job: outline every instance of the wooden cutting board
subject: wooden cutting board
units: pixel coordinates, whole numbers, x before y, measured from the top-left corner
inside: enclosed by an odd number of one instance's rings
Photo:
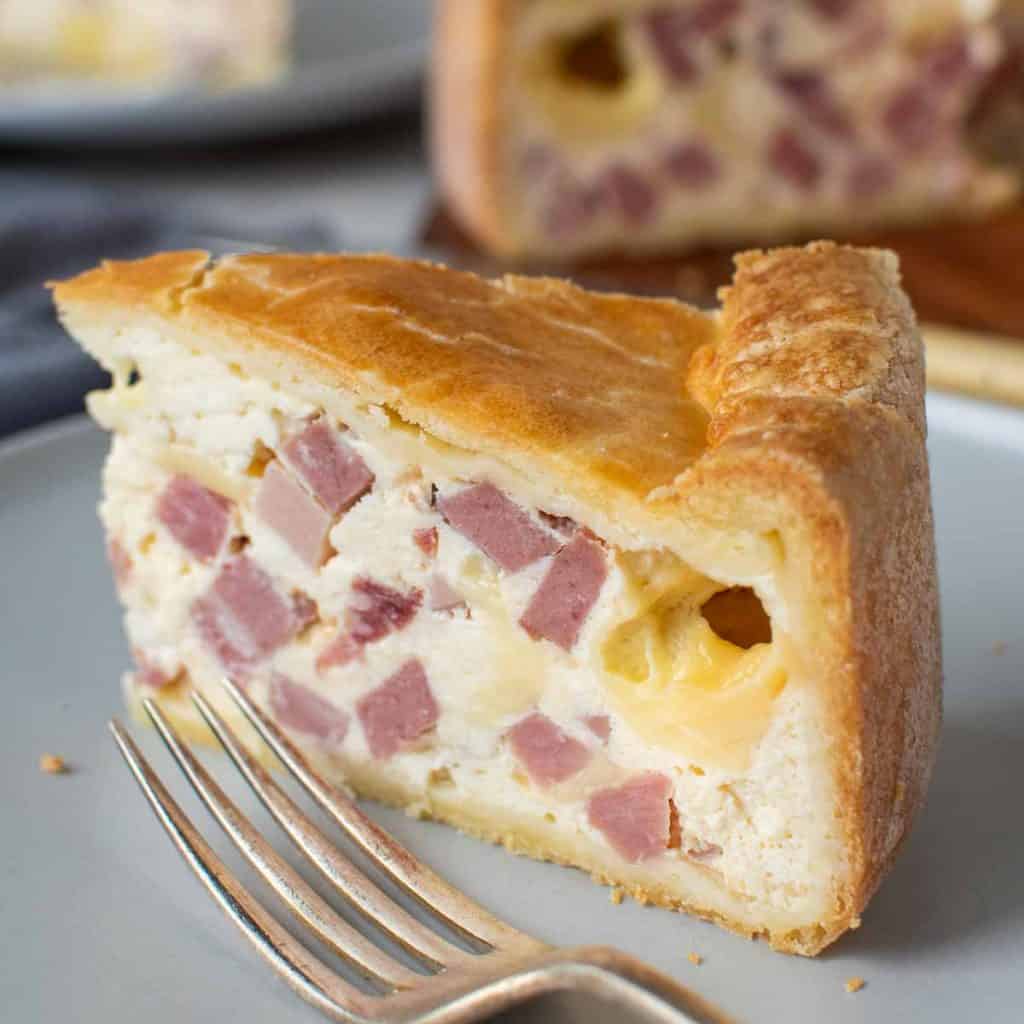
[[[931,386],[1024,405],[1024,208],[1021,204],[989,220],[869,233],[848,240],[892,249],[900,255],[905,287],[925,328]],[[643,259],[610,258],[564,266],[521,265],[513,268],[485,256],[442,208],[437,207],[422,229],[421,242],[430,252],[452,264],[491,276],[512,269],[569,276],[588,287],[653,295],[672,295],[700,305],[712,305],[718,287],[728,282],[732,274],[731,250],[705,248],[681,254]]]

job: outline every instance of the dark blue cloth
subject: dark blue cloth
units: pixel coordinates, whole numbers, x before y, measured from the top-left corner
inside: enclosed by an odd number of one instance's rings
[[[330,250],[338,247],[330,232],[315,222],[286,226],[223,223],[186,209],[122,200],[115,192],[0,174],[0,436],[82,409],[84,393],[104,383],[105,375],[64,333],[56,319],[45,281],[69,277],[107,258],[133,258],[160,250],[201,247],[217,251],[243,251],[251,247],[285,248],[297,251]]]

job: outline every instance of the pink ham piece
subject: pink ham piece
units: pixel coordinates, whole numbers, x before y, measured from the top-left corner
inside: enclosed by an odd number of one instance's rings
[[[346,611],[346,627],[344,632],[322,651],[317,660],[318,670],[348,663],[360,654],[363,647],[407,626],[411,621],[422,603],[423,592],[415,588],[405,593],[366,577],[359,577],[353,582],[349,606]]]
[[[522,764],[530,778],[537,785],[546,786],[562,782],[576,774],[585,767],[591,756],[586,746],[567,734],[546,716],[537,711],[515,724],[506,734],[515,757]]]
[[[333,745],[339,745],[344,741],[349,725],[349,716],[323,697],[307,687],[301,686],[280,673],[274,673],[270,681],[269,703],[276,720],[286,727]]]
[[[157,517],[179,544],[195,557],[203,561],[211,561],[219,554],[228,536],[231,502],[203,486],[188,476],[178,475],[173,477],[157,499],[156,508]]]
[[[611,722],[608,715],[600,714],[592,714],[584,717],[583,722],[592,733],[606,745],[610,737],[611,729]]]
[[[682,143],[670,149],[665,156],[663,162],[666,173],[676,183],[690,189],[700,189],[711,185],[720,175],[720,167],[714,155],[708,147],[699,142],[690,141]]]
[[[346,443],[332,426],[321,418],[310,424],[300,433],[290,438],[283,446],[279,454],[282,459],[297,475],[332,516],[337,516],[348,509],[373,486],[374,476],[358,453]]]
[[[820,181],[823,171],[821,162],[815,153],[809,149],[795,132],[783,129],[779,131],[772,140],[768,153],[768,161],[778,175],[800,190],[805,191],[812,191]]]
[[[939,104],[934,92],[921,83],[914,83],[899,92],[891,98],[883,113],[883,124],[892,141],[907,152],[915,152],[935,141],[941,127]]]
[[[417,659],[411,659],[383,683],[358,701],[356,708],[372,756],[377,759],[387,759],[435,727],[440,711],[429,685],[423,666]]]
[[[703,37],[718,36],[742,10],[744,0],[703,0],[687,9],[681,10],[667,8],[654,10],[644,18],[649,39],[665,72],[675,81],[681,83],[693,83],[699,76],[700,69],[694,53],[694,45]]]
[[[253,561],[241,553],[225,563],[210,589],[193,603],[191,611],[192,620],[205,644],[228,671],[243,675],[254,665],[263,660],[294,636],[302,624],[292,602],[278,591],[270,577]]]
[[[254,508],[256,515],[275,531],[307,566],[317,569],[323,562],[328,552],[328,536],[334,517],[275,459],[266,468],[255,497]]]
[[[726,28],[735,17],[742,12],[744,0],[704,0],[698,3],[690,15],[690,31],[699,35],[716,35]]]
[[[521,618],[518,622],[534,640],[544,638],[569,651],[574,646],[584,623],[598,597],[607,576],[607,565],[602,547],[582,533],[558,552]]]
[[[428,588],[428,600],[429,608],[434,611],[449,611],[467,606],[465,600],[462,596],[442,575],[435,573],[430,580]]]
[[[883,158],[867,155],[856,160],[849,170],[846,183],[847,190],[852,197],[859,199],[870,199],[885,192],[894,181],[895,171],[891,163]]]
[[[777,74],[775,81],[780,91],[805,118],[811,124],[830,136],[840,139],[849,139],[853,133],[850,121],[846,113],[839,105],[829,88],[829,84],[823,74],[812,71],[788,71]]]
[[[120,590],[127,586],[131,578],[133,566],[132,560],[126,549],[116,537],[110,537],[107,541],[107,555],[112,571],[116,587]]]
[[[832,21],[840,21],[845,19],[852,13],[854,9],[862,4],[863,0],[808,0],[810,7],[824,19]]]
[[[643,224],[650,220],[656,208],[656,193],[650,182],[638,171],[624,164],[614,164],[602,174],[598,187],[603,207],[611,210],[628,222],[635,224]]]
[[[596,192],[564,176],[553,187],[551,196],[542,215],[545,230],[550,237],[557,239],[570,238],[580,232],[590,223],[597,211],[597,201]]]
[[[438,530],[435,526],[428,528],[418,529],[413,531],[413,540],[419,550],[428,557],[432,558],[436,555],[438,548]]]
[[[613,848],[626,860],[633,863],[648,860],[663,853],[667,847],[670,837],[670,806],[671,782],[667,776],[654,772],[646,772],[631,779],[619,786],[602,789],[592,794],[587,803],[587,814],[589,823],[601,832]]]
[[[556,539],[536,524],[531,517],[492,484],[486,482],[468,487],[452,495],[438,497],[437,505],[444,519],[456,530],[478,547],[502,568],[511,572],[515,572],[547,555],[554,553],[558,547]]]

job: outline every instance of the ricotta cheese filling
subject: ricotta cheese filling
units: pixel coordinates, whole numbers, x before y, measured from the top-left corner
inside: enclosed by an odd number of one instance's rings
[[[741,920],[770,914],[782,927],[817,919],[833,888],[823,863],[841,866],[818,702],[795,670],[784,615],[769,617],[752,588],[698,571],[668,550],[617,548],[561,512],[530,505],[486,459],[453,452],[383,409],[363,408],[361,423],[341,422],[321,408],[208,355],[193,353],[146,327],[120,335],[112,389],[90,396],[90,412],[115,435],[105,470],[101,511],[137,667],[125,682],[133,694],[172,700],[189,685],[215,694],[220,677],[231,674],[314,756],[393,780],[428,803],[439,790],[494,819],[528,822],[594,852],[583,859],[637,872],[643,883],[706,891],[705,903]]]

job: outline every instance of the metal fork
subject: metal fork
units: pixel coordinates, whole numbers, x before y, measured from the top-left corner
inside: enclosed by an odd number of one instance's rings
[[[250,864],[299,920],[368,982],[366,991],[340,976],[298,941],[249,893],[204,840],[117,719],[109,723],[114,739],[157,817],[194,873],[226,914],[276,972],[304,998],[334,1019],[349,1024],[392,1022],[407,1024],[461,1024],[479,1020],[541,994],[558,991],[589,993],[660,1024],[722,1024],[726,1019],[693,993],[635,959],[608,947],[553,948],[499,920],[429,869],[363,813],[347,795],[322,779],[283,732],[236,686],[225,679],[228,694],[294,778],[383,875],[412,897],[441,925],[467,943],[460,947],[401,906],[336,849],[257,761],[201,693],[192,692],[194,704],[253,791],[302,853],[353,906],[421,963],[423,974],[398,961],[348,923],[270,846],[184,744],[154,701],[147,699],[142,704],[167,747],[197,794]]]

